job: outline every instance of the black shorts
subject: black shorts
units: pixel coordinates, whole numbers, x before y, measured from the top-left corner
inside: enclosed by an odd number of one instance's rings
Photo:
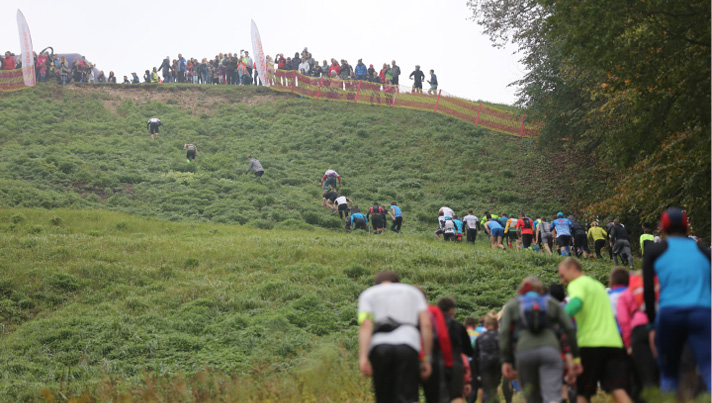
[[[264,173],[264,171],[257,171],[254,173],[255,177],[259,177],[258,178],[262,176]]]
[[[346,212],[347,216],[348,214],[348,203],[342,203],[344,204],[339,204],[337,208],[338,208],[338,211]]]
[[[381,215],[373,215],[372,218],[372,226],[374,229],[383,229],[385,226],[385,221],[383,216]]]
[[[435,232],[436,235],[440,235],[444,233],[444,232],[442,228],[438,228]]]
[[[629,362],[627,354],[623,348],[604,347],[580,347],[581,363],[583,367],[583,372],[577,379],[577,391],[580,396],[590,397],[596,394],[598,381],[600,382],[602,389],[608,393],[616,389],[624,389],[628,387],[628,380],[629,376],[628,365]]]
[[[422,82],[414,82],[413,88],[422,89]]]
[[[522,247],[525,249],[531,246],[532,244],[533,239],[533,235],[531,234],[523,234],[521,235],[522,239]]]
[[[186,158],[189,159],[195,159],[196,157],[196,150],[192,150],[191,149],[187,150]]]
[[[587,234],[585,233],[581,233],[583,234],[575,234],[574,237],[574,243],[576,247],[580,248],[584,251],[588,253],[590,252],[589,249],[588,245]]]
[[[159,133],[159,125],[157,124],[150,124],[150,134]]]
[[[507,233],[510,241],[514,241],[518,239],[518,236],[516,231],[510,231]]]
[[[556,245],[559,246],[569,246],[571,240],[571,236],[569,235],[561,235],[556,238]]]
[[[447,241],[454,241],[456,238],[456,234],[454,233],[444,233],[444,240]]]

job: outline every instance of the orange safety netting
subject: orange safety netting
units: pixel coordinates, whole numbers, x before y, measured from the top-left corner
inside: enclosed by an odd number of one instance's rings
[[[409,87],[401,85],[382,84],[365,81],[310,77],[302,75],[295,71],[271,70],[267,74],[271,89],[282,92],[288,92],[314,99],[322,99],[335,101],[413,109],[433,112],[463,120],[488,129],[502,133],[524,137],[537,137],[543,123],[539,122],[526,122],[526,115],[519,116],[513,113],[482,102],[475,102],[453,96],[439,90],[428,94],[427,90],[414,94]]]
[[[0,92],[6,92],[20,90],[26,88],[23,77],[23,68],[19,69],[7,70],[0,70]],[[32,70],[31,74],[34,74],[34,70]]]

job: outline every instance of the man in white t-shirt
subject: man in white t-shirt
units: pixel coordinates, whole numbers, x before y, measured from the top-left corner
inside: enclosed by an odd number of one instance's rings
[[[442,215],[448,217],[452,218],[455,215],[453,210],[449,207],[449,204],[445,204],[444,206],[439,209],[438,214],[442,213]]]
[[[463,217],[463,221],[465,224],[467,230],[466,233],[467,238],[467,242],[472,242],[473,244],[476,240],[477,232],[478,234],[479,221],[478,217],[475,216],[472,209],[470,209],[465,217]]]
[[[410,285],[401,284],[397,273],[384,271],[377,274],[374,285],[360,294],[358,302],[359,342],[359,368],[364,376],[372,376],[376,402],[415,402],[419,400],[418,391],[419,379],[427,379],[431,373],[430,356],[433,341],[432,328],[426,300],[420,290]],[[423,352],[422,360],[419,364],[419,354],[422,346]]]
[[[348,218],[349,214],[349,208],[351,205],[352,201],[344,196],[340,196],[335,199],[334,203],[337,207],[337,209],[340,219]]]

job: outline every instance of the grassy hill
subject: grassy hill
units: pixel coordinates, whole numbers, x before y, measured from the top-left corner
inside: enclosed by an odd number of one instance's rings
[[[264,89],[190,86],[72,86],[65,88],[48,85],[0,97],[0,143],[5,156],[0,162],[0,257],[4,263],[0,285],[0,401],[60,400],[85,394],[99,401],[118,401],[120,396],[142,401],[211,401],[218,398],[231,401],[370,401],[368,381],[359,376],[356,363],[356,299],[380,269],[399,271],[405,281],[423,287],[431,300],[452,295],[459,301],[458,317],[477,315],[504,304],[524,276],[533,272],[554,283],[557,258],[526,253],[490,251],[483,239],[477,246],[439,243],[431,239],[438,207],[448,202],[456,210],[527,212],[551,215],[558,210],[531,141],[490,133],[457,120],[429,113],[299,99]],[[344,177],[343,192],[365,209],[374,199],[384,204],[395,198],[404,211],[404,233],[378,236],[340,231],[341,222],[322,207],[319,179],[330,165]],[[249,153],[260,159],[267,171],[261,181],[244,174]],[[155,142],[146,134],[144,122],[155,115],[165,123]],[[200,152],[196,164],[186,164],[183,143],[196,143]],[[587,271],[605,281],[608,265],[587,264]]]
[[[375,201],[386,204],[395,198],[404,211],[406,231],[433,229],[438,208],[448,202],[459,214],[473,207],[480,216],[484,210],[552,214],[561,208],[552,202],[546,177],[536,171],[543,159],[533,154],[532,140],[494,134],[458,120],[430,113],[301,99],[257,87],[165,86],[86,86],[62,88],[48,85],[0,98],[0,145],[6,157],[0,160],[0,207],[101,208],[172,220],[209,221],[247,225],[262,228],[339,227],[338,220],[322,213],[319,180],[330,165],[342,175],[345,184],[341,190],[363,208]],[[244,174],[249,153],[259,159],[267,171],[261,181]],[[164,124],[156,142],[146,134],[146,121],[156,115]],[[197,164],[187,164],[183,144],[194,143],[199,149]]]
[[[373,275],[384,268],[398,271],[406,282],[422,286],[432,302],[445,295],[457,298],[459,319],[502,306],[526,274],[537,274],[548,283],[558,282],[555,269],[559,258],[540,254],[490,251],[483,240],[477,246],[437,242],[414,235],[376,237],[361,233],[345,234],[325,229],[281,231],[256,229],[218,224],[176,223],[104,211],[21,209],[0,209],[0,258],[4,263],[0,291],[0,400],[34,401],[45,388],[58,398],[89,393],[102,402],[124,395],[143,401],[154,394],[170,401],[193,401],[179,393],[239,401],[311,401],[369,401],[369,384],[358,372],[355,354],[357,347],[356,301],[359,293],[372,284]],[[609,265],[586,263],[588,273],[606,282]]]

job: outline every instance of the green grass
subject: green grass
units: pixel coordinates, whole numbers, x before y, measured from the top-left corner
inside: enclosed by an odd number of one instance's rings
[[[466,123],[432,113],[300,99],[263,88],[195,86],[85,86],[61,88],[48,84],[0,98],[0,144],[6,157],[0,160],[0,207],[99,208],[177,221],[209,221],[267,228],[338,227],[338,221],[322,213],[319,180],[330,165],[344,177],[343,192],[363,208],[375,201],[385,205],[396,199],[405,213],[404,231],[433,230],[437,209],[447,202],[460,214],[473,207],[479,216],[484,210],[552,214],[561,209],[550,195],[553,190],[546,178],[531,169],[544,164],[544,158],[536,155],[532,140],[492,133]],[[267,170],[261,181],[244,173],[249,153],[258,158]],[[156,141],[152,141],[145,130],[147,118],[158,116],[164,124]],[[197,163],[187,164],[183,144],[195,143],[199,150]]]
[[[525,275],[537,274],[548,283],[559,281],[554,273],[559,258],[526,252],[491,251],[483,239],[476,246],[438,243],[432,237],[437,209],[447,202],[460,214],[470,209],[550,215],[561,208],[553,203],[555,191],[539,168],[546,163],[529,141],[492,133],[459,121],[430,113],[297,99],[264,89],[190,86],[40,86],[0,98],[0,141],[5,157],[0,162],[0,259],[4,262],[0,282],[0,401],[64,400],[80,396],[99,401],[370,401],[369,382],[357,373],[356,303],[359,293],[371,285],[374,274],[383,269],[397,270],[406,282],[422,287],[432,302],[445,295],[457,298],[459,320],[502,306]],[[404,212],[404,233],[379,236],[344,232],[340,221],[321,207],[320,177],[330,165],[344,177],[343,193],[365,208],[375,200],[385,204],[396,199]],[[261,181],[244,174],[248,153],[259,158],[267,170]],[[144,122],[155,115],[165,123],[156,142],[146,134]],[[606,282],[610,265],[586,262],[586,272]],[[186,164],[183,143],[194,143],[200,149],[197,164]]]
[[[33,400],[43,388],[69,396],[89,391],[97,393],[96,385],[119,384],[111,391],[140,390],[147,382],[154,386],[185,375],[189,391],[196,373],[218,376],[234,388],[233,375],[259,385],[267,378],[276,380],[276,390],[297,392],[293,382],[317,382],[305,395],[317,391],[341,401],[335,382],[346,382],[345,390],[368,394],[368,384],[358,375],[354,353],[357,348],[356,300],[360,292],[372,284],[373,275],[384,268],[398,271],[406,282],[422,286],[432,302],[445,295],[457,298],[459,319],[502,306],[526,274],[538,274],[548,283],[557,281],[555,270],[559,258],[524,252],[490,251],[483,240],[477,246],[436,242],[416,235],[371,236],[364,233],[346,234],[323,229],[276,231],[215,224],[175,223],[104,211],[0,209],[0,257],[5,264],[0,289],[0,321],[3,325],[0,341],[0,395],[19,400]],[[315,373],[337,367],[339,377],[319,389]],[[604,281],[611,266],[587,263],[586,271]],[[159,379],[148,382],[144,372]]]

